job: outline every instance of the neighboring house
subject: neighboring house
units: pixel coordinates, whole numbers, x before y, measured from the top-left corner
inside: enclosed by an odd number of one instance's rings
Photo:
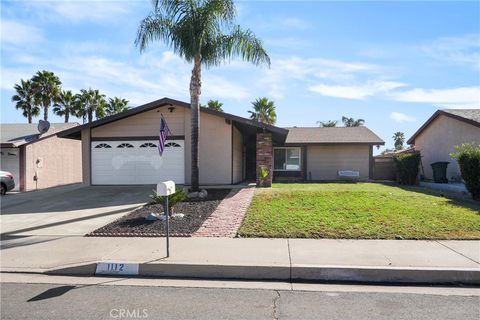
[[[422,165],[425,179],[433,179],[431,164],[438,161],[445,161],[449,162],[447,169],[447,178],[454,181],[460,179],[460,170],[456,160],[450,157],[450,153],[455,151],[454,147],[466,143],[480,143],[480,109],[446,109],[436,111],[406,143],[416,146],[415,149],[420,151],[422,158]]]
[[[397,168],[394,162],[394,156],[402,154],[412,153],[416,152],[413,147],[409,147],[409,148],[387,152],[373,157],[374,161],[374,175],[373,180],[397,180]]]
[[[46,133],[40,134],[37,128],[38,124],[0,124],[1,141],[0,148],[1,154],[0,169],[4,171],[8,171],[12,173],[17,187],[13,190],[27,191],[69,184],[82,182],[81,167],[81,143],[77,141],[63,139],[59,139],[55,133],[79,125],[75,123],[60,123],[56,124],[52,124]]]
[[[366,128],[336,128],[329,130],[322,128],[280,128],[230,114],[201,107],[199,149],[200,183],[204,185],[225,184],[234,184],[246,180],[255,180],[261,167],[266,167],[269,172],[268,178],[284,176],[296,177],[305,180],[338,180],[338,170],[355,170],[360,172],[360,179],[368,179],[371,173],[372,146],[385,143]],[[83,182],[88,185],[143,184],[154,184],[164,180],[173,180],[178,184],[190,184],[191,150],[190,104],[167,98],[159,100],[86,124],[63,131],[57,136],[82,141],[83,169]],[[159,126],[161,115],[165,118],[171,132],[167,139],[166,148],[161,158],[158,154],[158,142]],[[271,170],[275,161],[274,171]]]

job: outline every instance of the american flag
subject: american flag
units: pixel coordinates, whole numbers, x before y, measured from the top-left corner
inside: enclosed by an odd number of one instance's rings
[[[161,157],[165,148],[165,144],[169,129],[167,124],[165,120],[162,115],[161,120],[159,134],[159,140],[158,149]]]

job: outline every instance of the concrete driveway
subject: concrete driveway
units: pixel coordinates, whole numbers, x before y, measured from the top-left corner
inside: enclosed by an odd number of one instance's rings
[[[149,201],[149,195],[154,186],[91,186],[71,185],[60,187],[23,193],[11,194],[1,197],[1,235],[2,239],[27,236],[73,236],[84,235],[118,218],[124,214],[144,204]]]

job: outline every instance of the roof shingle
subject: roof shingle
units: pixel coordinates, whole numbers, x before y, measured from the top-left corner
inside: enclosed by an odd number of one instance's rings
[[[444,109],[441,111],[455,115],[462,118],[472,120],[476,122],[480,123],[480,109]]]
[[[11,144],[17,146],[27,143],[40,138],[40,135],[37,128],[39,124],[33,123],[31,124],[0,124],[0,143],[5,144]],[[76,123],[52,123],[49,129],[43,136],[47,136],[52,134],[79,125]]]
[[[361,127],[299,127],[287,128],[289,131],[285,144],[290,144],[365,144],[383,145],[385,142],[369,129],[363,126]]]

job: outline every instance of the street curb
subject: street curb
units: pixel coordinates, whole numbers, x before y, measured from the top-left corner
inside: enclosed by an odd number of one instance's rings
[[[137,277],[182,278],[230,280],[256,280],[302,282],[346,282],[404,284],[447,284],[480,285],[480,268],[429,268],[395,267],[345,266],[318,265],[268,266],[236,265],[194,264],[169,263],[139,263]],[[97,263],[78,265],[48,270],[44,273],[52,275],[95,276]],[[122,276],[122,274],[114,273],[106,275],[115,276]],[[133,275],[123,275],[131,277]]]
[[[350,266],[292,266],[292,270],[291,281],[330,281],[349,282],[394,283],[427,284],[455,284],[480,285],[480,268],[451,268],[391,267]]]

